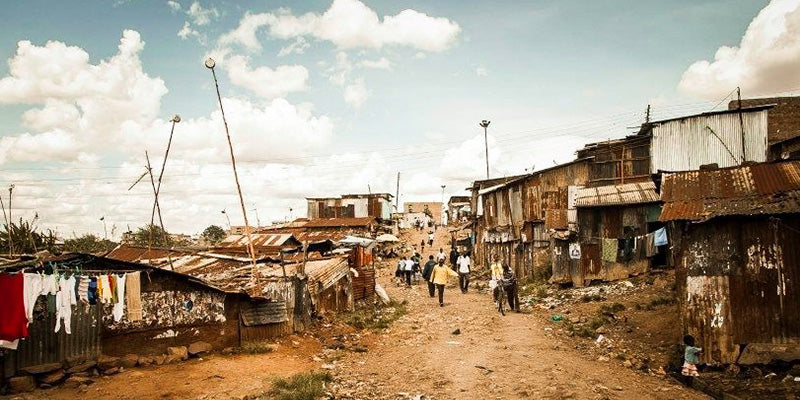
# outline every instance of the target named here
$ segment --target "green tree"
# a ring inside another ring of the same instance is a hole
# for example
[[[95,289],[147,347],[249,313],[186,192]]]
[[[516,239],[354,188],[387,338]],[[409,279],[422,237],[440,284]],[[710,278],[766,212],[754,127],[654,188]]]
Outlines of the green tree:
[[[56,238],[54,233],[50,231],[46,234],[37,233],[33,221],[26,221],[21,218],[18,223],[11,222],[10,226],[4,223],[2,232],[0,232],[0,251],[7,253],[11,251],[16,254],[30,254],[44,250],[54,251]]]
[[[109,251],[116,247],[116,243],[107,239],[102,239],[92,234],[87,234],[82,236],[70,239],[64,240],[64,251],[67,252],[90,253],[101,253]]]
[[[225,231],[220,227],[216,225],[211,225],[206,228],[201,235],[204,240],[208,243],[213,244],[217,244],[227,236]]]
[[[169,247],[171,244],[169,237],[159,226],[153,224],[149,224],[139,228],[134,234],[134,244],[138,246],[146,246],[151,245],[154,247]]]

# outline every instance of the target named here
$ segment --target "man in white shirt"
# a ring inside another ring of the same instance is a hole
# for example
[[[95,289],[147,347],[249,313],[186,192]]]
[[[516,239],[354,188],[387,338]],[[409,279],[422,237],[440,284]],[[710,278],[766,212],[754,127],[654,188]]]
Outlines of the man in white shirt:
[[[429,238],[429,246],[432,246],[434,241],[434,233],[432,232],[430,232],[428,236]]]
[[[407,287],[411,287],[411,281],[412,273],[414,265],[414,261],[409,257],[405,262],[404,269],[403,267],[403,272],[406,282]]]
[[[471,262],[470,258],[468,254],[460,255],[457,261],[459,280],[459,285],[462,293],[467,293],[468,289],[469,281],[469,274],[471,270]]]
[[[441,249],[440,247],[438,254],[437,252],[436,259],[437,263],[441,260],[446,260],[447,256],[443,251],[442,247]]]

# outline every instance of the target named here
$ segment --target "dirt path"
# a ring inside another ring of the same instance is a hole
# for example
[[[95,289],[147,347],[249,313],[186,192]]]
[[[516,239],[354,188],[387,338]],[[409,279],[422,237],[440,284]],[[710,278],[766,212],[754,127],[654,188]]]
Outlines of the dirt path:
[[[282,340],[278,351],[274,353],[254,355],[212,355],[203,359],[195,359],[177,364],[127,370],[115,375],[93,378],[95,382],[84,389],[60,387],[44,390],[37,390],[31,393],[7,396],[0,396],[1,399],[39,400],[43,399],[62,400],[82,398],[126,400],[143,399],[238,399],[262,393],[269,388],[271,380],[275,377],[283,377],[318,368],[320,364],[312,361],[312,356],[318,352],[321,346],[315,338],[305,337],[290,337]]]
[[[426,286],[420,285],[409,289],[391,284],[387,269],[379,279],[393,299],[408,302],[409,313],[394,324],[366,354],[351,353],[337,364],[336,375],[342,385],[335,389],[339,396],[363,399],[383,399],[414,398],[420,394],[432,399],[502,399],[535,398],[558,399],[566,398],[587,399],[706,399],[703,395],[687,389],[665,378],[642,374],[609,362],[597,361],[562,342],[532,315],[512,313],[503,318],[493,309],[489,294],[472,291],[464,296],[454,284],[445,291],[445,307],[439,308],[436,300],[428,297]],[[442,229],[437,235],[438,243],[447,236]],[[453,333],[457,328],[461,334]],[[421,235],[415,232],[412,237]]]

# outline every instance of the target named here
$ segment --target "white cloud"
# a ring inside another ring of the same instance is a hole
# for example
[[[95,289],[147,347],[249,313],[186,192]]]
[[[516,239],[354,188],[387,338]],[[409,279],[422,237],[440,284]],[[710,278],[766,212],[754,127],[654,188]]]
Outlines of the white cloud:
[[[344,88],[343,96],[346,103],[350,106],[354,108],[360,108],[369,96],[369,92],[366,87],[363,78],[358,78],[352,83],[348,85]]]
[[[724,96],[737,86],[741,86],[743,93],[751,95],[766,94],[789,90],[800,86],[800,9],[798,0],[773,0],[750,23],[738,47],[722,46],[717,50],[713,61],[704,60],[695,62],[684,72],[678,87],[680,91],[714,101]]]
[[[290,54],[302,54],[311,46],[306,39],[302,37],[298,37],[289,45],[281,48],[278,54],[279,58]]]
[[[341,86],[344,85],[350,73],[353,69],[353,65],[346,52],[338,52],[336,56],[334,64],[325,70],[324,74],[326,74],[330,81],[337,85]]]
[[[457,23],[442,17],[435,17],[410,9],[406,9],[395,15],[385,16],[381,19],[376,12],[360,1],[356,0],[334,0],[329,9],[322,14],[312,13],[296,16],[285,9],[280,9],[273,13],[245,14],[238,28],[221,37],[222,44],[239,43],[251,50],[261,48],[255,33],[262,27],[268,27],[269,35],[276,38],[289,39],[300,37],[310,37],[331,42],[341,49],[364,48],[381,48],[385,46],[406,46],[422,50],[434,52],[444,51],[453,45],[461,30]]]
[[[174,12],[179,11],[181,8],[181,4],[176,1],[172,0],[168,0],[167,3],[168,7]]]
[[[233,84],[247,89],[264,98],[284,97],[288,93],[305,90],[309,74],[307,69],[300,65],[281,65],[274,69],[264,66],[250,69],[247,57],[237,55],[228,58],[224,65],[230,80]]]
[[[488,76],[488,71],[485,67],[481,66],[477,68],[476,67],[476,72],[477,76],[479,76],[483,77]]]
[[[256,35],[258,29],[266,25],[271,21],[274,21],[274,16],[271,14],[254,14],[247,12],[240,21],[237,28],[222,35],[218,41],[220,45],[227,45],[238,44],[243,46],[250,51],[256,51],[261,49],[261,45]]]
[[[186,21],[181,29],[177,34],[180,37],[185,40],[186,39],[190,37],[196,37],[200,38],[201,34],[196,30],[192,29],[189,21]]]
[[[209,24],[212,18],[216,18],[219,17],[219,12],[215,7],[207,8],[203,8],[198,1],[194,1],[186,12],[188,16],[192,19],[192,22],[196,25],[203,26]]]
[[[366,68],[380,69],[389,70],[391,69],[391,63],[386,57],[382,57],[377,60],[363,60],[359,62],[359,66]]]

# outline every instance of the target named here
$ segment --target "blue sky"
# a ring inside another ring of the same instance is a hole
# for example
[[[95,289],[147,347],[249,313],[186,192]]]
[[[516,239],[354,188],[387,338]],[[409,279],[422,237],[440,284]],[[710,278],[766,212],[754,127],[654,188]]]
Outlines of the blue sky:
[[[98,231],[97,217],[104,215],[121,230],[148,222],[148,188],[125,189],[141,173],[144,149],[160,165],[172,114],[182,115],[163,184],[167,228],[193,234],[211,223],[222,223],[219,210],[237,208],[210,74],[201,61],[213,54],[234,140],[241,157],[246,201],[259,210],[262,221],[304,214],[304,196],[336,195],[356,191],[394,191],[396,171],[403,173],[402,200],[439,200],[441,184],[447,184],[447,194],[460,194],[470,180],[484,178],[483,139],[477,121],[489,118],[492,175],[511,174],[567,161],[581,144],[623,135],[642,120],[646,104],[652,104],[655,118],[708,110],[740,83],[745,95],[764,95],[793,90],[800,84],[795,74],[770,72],[789,70],[798,57],[781,57],[799,41],[791,28],[797,19],[797,0],[653,1],[482,1],[401,2],[347,0],[294,2],[262,1],[42,1],[12,2],[4,7],[6,22],[0,29],[0,57],[24,66],[25,74],[0,63],[0,167],[7,171],[0,184],[16,183],[21,206],[16,215],[40,214],[41,224],[64,233]],[[241,28],[249,18],[260,21],[249,43]],[[125,55],[118,47],[123,36],[131,46]],[[18,54],[18,42],[29,41],[28,52]],[[736,50],[714,58],[723,45]],[[67,46],[45,46],[51,40]]]

